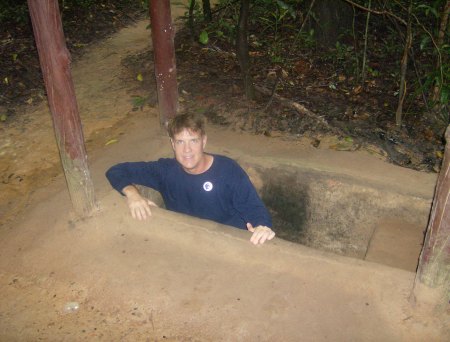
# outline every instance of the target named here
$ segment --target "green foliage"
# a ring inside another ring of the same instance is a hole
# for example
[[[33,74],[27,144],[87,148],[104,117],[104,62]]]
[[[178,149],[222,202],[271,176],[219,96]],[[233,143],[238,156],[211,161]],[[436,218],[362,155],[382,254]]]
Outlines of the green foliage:
[[[0,0],[0,25],[10,23],[26,24],[29,19],[29,14],[27,2],[26,0]],[[88,11],[102,6],[102,2],[95,0],[58,0],[59,6],[62,13],[67,10]],[[148,6],[148,0],[124,0],[120,2],[117,2],[119,6],[125,7],[130,4],[135,3],[140,3],[144,6]],[[109,0],[103,0],[103,2],[107,2]]]
[[[144,107],[148,100],[148,97],[137,96],[133,96],[131,99],[131,104],[132,102],[133,108],[134,110],[141,109],[141,111],[143,107]]]
[[[209,38],[207,31],[205,31],[205,30],[201,32],[199,36],[199,42],[204,45],[208,44]]]
[[[98,1],[92,0],[74,0],[70,1],[65,0],[63,1],[61,1],[63,5],[68,5],[69,1],[71,6],[75,7],[88,8],[92,7]]]
[[[437,70],[434,74],[430,74],[427,78],[427,82],[429,87],[436,86],[440,89],[440,95],[438,99],[433,104],[437,110],[441,117],[441,119],[446,126],[450,124],[449,112],[450,82],[450,64],[446,63],[448,64],[444,64],[442,70]]]
[[[268,49],[267,54],[275,64],[283,62],[283,56],[282,51],[289,40],[292,40],[296,28],[295,21],[297,20],[296,7],[300,1],[292,1],[255,0],[251,5],[249,22],[251,27],[262,27],[261,32],[255,32],[258,36],[265,35],[266,39],[260,39],[250,42],[252,46],[264,47]],[[222,12],[204,29],[209,35],[209,40],[219,41],[234,44],[236,35],[236,25],[238,21],[240,5],[239,1],[227,0],[220,0],[217,6],[219,8],[226,8],[226,11]],[[307,40],[309,45],[312,45],[310,32],[306,32],[299,36],[299,40]],[[289,35],[285,34],[289,31]]]
[[[306,30],[298,31],[295,38],[294,43],[295,45],[297,42],[301,42],[301,45],[305,48],[310,49],[315,47],[316,45],[316,41],[314,37],[315,31],[314,33],[314,29],[311,29],[307,31]]]
[[[10,23],[10,22],[22,24],[27,22],[29,18],[27,0],[0,0],[0,24]]]
[[[437,8],[429,5],[427,4],[421,4],[417,6],[417,10],[422,11],[425,16],[433,15],[435,18],[439,18],[439,13]]]
[[[412,101],[419,98],[427,98],[427,105],[444,112],[448,111],[449,87],[449,45],[438,47],[436,43],[440,17],[446,0],[412,0],[412,48],[409,55],[407,80],[409,96],[406,101]],[[263,55],[273,63],[284,63],[284,67],[297,57],[292,52],[306,57],[311,48],[317,48],[313,30],[308,22],[316,20],[315,8],[309,9],[310,1],[298,0],[253,0],[250,5],[249,30],[249,40],[250,48],[258,51],[258,56]],[[400,63],[403,53],[410,0],[401,0],[392,2],[383,2],[383,8],[380,2],[372,2],[373,9],[385,11],[388,15],[372,15],[368,28],[367,51],[365,68],[368,82],[376,78],[398,86],[400,71]],[[367,12],[354,6],[354,31],[344,33],[339,39],[334,49],[322,51],[322,59],[332,63],[335,69],[352,79],[358,82],[364,54],[364,36]],[[208,33],[209,43],[217,44],[221,42],[234,44],[241,1],[220,0],[216,8],[220,8],[211,24],[202,28]],[[354,0],[359,6],[366,7],[368,0]],[[440,90],[438,98],[433,97],[437,86]],[[404,108],[414,108],[411,103]],[[444,41],[449,41],[447,36]]]

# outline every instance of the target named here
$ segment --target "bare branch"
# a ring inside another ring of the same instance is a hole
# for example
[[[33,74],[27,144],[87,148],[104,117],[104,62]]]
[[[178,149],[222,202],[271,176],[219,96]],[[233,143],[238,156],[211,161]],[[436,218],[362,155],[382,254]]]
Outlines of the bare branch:
[[[350,0],[342,0],[344,1],[355,7],[367,12],[374,13],[372,14],[384,15],[389,16],[394,18],[406,27],[407,23],[404,19],[401,18],[389,11],[385,10],[380,11],[365,7]]]
[[[440,51],[439,46],[436,42],[433,35],[420,21],[415,14],[411,12],[411,16],[414,18],[416,22],[429,37],[435,47],[436,51],[438,55],[438,62],[440,66],[442,66],[442,56]],[[439,69],[440,71],[441,80],[443,80],[443,71],[441,67]],[[396,3],[401,6],[401,4],[396,0],[395,1]],[[448,2],[447,0],[447,5],[445,6],[448,6]]]

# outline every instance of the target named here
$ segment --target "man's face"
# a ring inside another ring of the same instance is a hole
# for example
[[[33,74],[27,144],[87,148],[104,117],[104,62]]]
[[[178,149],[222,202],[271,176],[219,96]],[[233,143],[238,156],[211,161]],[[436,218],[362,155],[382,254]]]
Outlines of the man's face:
[[[204,172],[207,164],[204,153],[204,149],[207,139],[206,135],[201,136],[200,132],[194,132],[185,128],[184,130],[174,136],[174,137],[171,141],[176,160],[180,163],[185,171],[192,174],[198,174]]]

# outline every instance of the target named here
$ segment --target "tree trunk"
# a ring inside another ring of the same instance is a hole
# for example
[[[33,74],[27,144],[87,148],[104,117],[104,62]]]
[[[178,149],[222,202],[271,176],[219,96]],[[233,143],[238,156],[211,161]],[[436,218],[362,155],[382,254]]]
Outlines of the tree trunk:
[[[399,100],[396,112],[396,124],[399,128],[402,123],[403,108],[404,100],[406,96],[407,91],[406,80],[406,74],[408,62],[408,53],[411,47],[412,40],[411,23],[412,1],[410,1],[408,12],[408,19],[407,28],[405,36],[405,43],[404,50],[401,62],[399,96]]]
[[[166,127],[168,121],[177,114],[178,108],[178,93],[174,39],[175,31],[172,23],[170,7],[170,0],[151,0],[149,4],[153,47],[154,55],[155,73],[157,87],[158,103],[160,114],[160,123],[162,127]]]
[[[367,61],[368,38],[368,37],[370,18],[370,12],[369,10],[366,14],[366,22],[364,38],[364,47],[363,54],[362,67],[361,80],[364,87],[366,85],[365,84],[367,73],[366,63]],[[368,7],[370,10],[371,6],[371,0],[369,0]]]
[[[340,35],[351,31],[352,27],[352,23],[353,11],[350,5],[349,5],[343,1],[329,0],[317,0],[313,8],[315,15],[316,21],[311,25],[314,30],[316,39],[320,46],[328,48],[334,48]]]
[[[194,15],[194,10],[196,2],[196,0],[191,0],[190,3],[188,14],[188,22],[191,34],[191,37],[194,41],[196,37],[194,25],[194,18],[193,13]]]
[[[61,160],[71,199],[75,212],[82,217],[88,216],[97,208],[94,193],[94,189],[88,166],[81,123],[70,68],[70,55],[66,47],[59,9],[58,0],[28,0],[28,5],[41,67],[45,84],[48,102],[52,116],[54,129]]]
[[[445,136],[447,141],[443,163],[437,182],[433,202],[431,213],[423,248],[420,257],[414,287],[414,294],[418,303],[425,301],[432,305],[436,311],[441,311],[448,308],[450,297],[450,126],[448,126]]]
[[[203,8],[203,12],[204,18],[206,22],[211,22],[212,20],[212,14],[210,2],[209,0],[202,0]]]
[[[450,0],[447,0],[442,10],[440,18],[440,22],[438,34],[436,42],[438,49],[442,49],[445,42],[445,37],[448,25],[448,21],[450,12]],[[436,70],[442,70],[443,66],[447,64],[448,54],[440,52],[438,55],[436,63]],[[433,101],[438,102],[440,98],[441,94],[442,86],[443,86],[442,81],[438,83],[440,84],[435,84],[433,91]]]
[[[248,36],[248,27],[249,5],[250,0],[241,0],[240,14],[239,19],[237,31],[237,38],[236,43],[237,55],[241,70],[241,73],[243,80],[245,92],[247,99],[254,99],[254,90],[252,81],[249,70],[250,61],[249,59]]]

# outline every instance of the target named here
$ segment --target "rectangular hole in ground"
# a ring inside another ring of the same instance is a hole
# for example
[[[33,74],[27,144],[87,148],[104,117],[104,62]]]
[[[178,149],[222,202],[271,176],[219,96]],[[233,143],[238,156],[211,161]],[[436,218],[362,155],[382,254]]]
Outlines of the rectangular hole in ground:
[[[360,180],[350,178],[345,176],[281,166],[277,168],[265,169],[259,166],[250,165],[246,169],[273,217],[274,229],[280,238],[314,248],[352,257],[380,263],[414,272],[418,262],[431,204],[429,200],[397,193],[388,187],[370,185]]]

